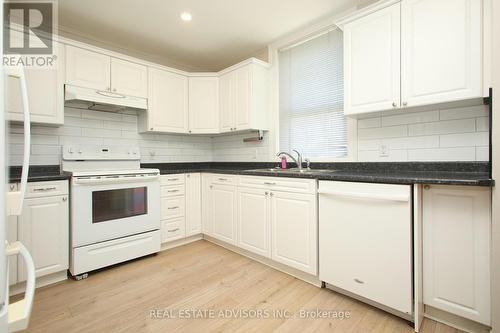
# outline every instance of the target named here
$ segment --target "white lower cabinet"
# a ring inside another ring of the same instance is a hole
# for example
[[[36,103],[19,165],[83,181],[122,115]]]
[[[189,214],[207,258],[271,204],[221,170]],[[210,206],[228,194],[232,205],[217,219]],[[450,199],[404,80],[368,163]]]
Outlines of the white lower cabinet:
[[[45,197],[25,199],[23,210],[18,222],[18,238],[27,248],[32,255],[35,265],[37,277],[57,272],[62,271],[68,268],[68,248],[69,226],[68,219],[69,209],[67,196],[56,196],[52,197]],[[18,263],[18,281],[25,281],[27,276],[25,265]]]
[[[212,195],[212,187],[213,189],[212,180],[212,174],[203,173],[201,176],[201,191],[202,199],[201,197],[202,209],[202,233],[209,236],[213,236],[213,221],[212,217],[213,217],[212,211],[213,207],[212,200],[213,200]]]
[[[186,236],[200,234],[202,230],[201,211],[201,173],[190,173],[186,175],[186,182],[185,187],[186,195]]]
[[[443,186],[426,186],[423,192],[423,272],[424,304],[490,326],[490,280],[491,192],[489,188],[477,187]]]
[[[20,217],[8,217],[8,241],[14,241],[18,240],[23,243],[29,251],[33,259],[37,278],[51,274],[66,271],[69,266],[69,214],[68,181],[53,181],[49,182],[33,182],[28,184],[22,211]],[[11,285],[25,281],[27,276],[25,264],[20,257],[15,260],[9,260],[9,281]],[[16,184],[12,184],[14,189]]]
[[[271,257],[270,236],[270,214],[269,191],[264,189],[246,188],[239,187],[238,190],[238,246],[242,248],[266,257]]]
[[[317,214],[317,196],[314,194],[300,194],[284,192],[273,192],[270,193],[271,211],[272,259],[292,267],[306,272],[315,275],[317,274],[317,251],[318,253],[317,228],[318,223]]]
[[[212,184],[212,211],[213,237],[233,245],[237,245],[237,236],[236,232],[237,222],[237,209],[236,186],[230,185]]]
[[[176,174],[172,175],[164,175],[160,176],[161,191],[160,208],[161,212],[160,216],[161,220],[161,242],[165,243],[181,239],[186,237],[186,197],[185,180],[186,178],[184,174]]]

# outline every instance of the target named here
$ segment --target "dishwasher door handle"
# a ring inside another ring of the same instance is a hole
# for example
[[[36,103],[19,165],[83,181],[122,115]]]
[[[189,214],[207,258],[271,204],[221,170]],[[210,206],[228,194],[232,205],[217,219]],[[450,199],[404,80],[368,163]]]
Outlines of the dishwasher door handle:
[[[354,199],[369,200],[391,201],[402,202],[409,202],[409,196],[407,195],[383,194],[381,194],[358,192],[349,192],[329,190],[327,191],[322,190],[318,190],[318,193],[321,195],[341,197]]]

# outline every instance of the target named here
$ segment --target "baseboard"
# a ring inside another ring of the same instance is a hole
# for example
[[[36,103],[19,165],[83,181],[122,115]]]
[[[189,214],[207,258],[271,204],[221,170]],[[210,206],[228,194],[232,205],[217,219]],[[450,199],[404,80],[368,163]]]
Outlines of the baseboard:
[[[239,254],[254,260],[271,267],[284,273],[288,274],[297,278],[303,281],[311,284],[317,287],[321,287],[321,282],[318,277],[301,271],[296,269],[277,262],[268,258],[266,258],[235,246],[227,243],[206,235],[203,235],[203,239],[215,244],[223,247],[231,251]]]
[[[36,278],[36,282],[35,284],[36,288],[38,288],[50,285],[68,279],[68,275],[66,270],[54,273],[44,276]],[[9,287],[9,292],[10,296],[20,294],[25,292],[26,282],[20,282]]]
[[[470,333],[487,333],[491,332],[491,328],[487,326],[456,315],[450,313],[427,305],[425,305],[424,310],[424,315],[425,317],[444,324],[463,331]]]
[[[198,234],[192,236],[174,241],[161,244],[160,252],[163,251],[173,248],[191,243],[203,239],[203,235],[202,234]]]

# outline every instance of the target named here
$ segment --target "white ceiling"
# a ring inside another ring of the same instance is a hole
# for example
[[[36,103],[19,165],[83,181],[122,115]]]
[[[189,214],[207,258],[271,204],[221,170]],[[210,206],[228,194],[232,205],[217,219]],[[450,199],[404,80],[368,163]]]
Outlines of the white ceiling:
[[[264,48],[273,41],[295,30],[350,8],[360,1],[352,0],[142,0],[59,0],[59,26],[63,34],[114,46],[115,48],[127,50],[132,54],[145,54],[168,65],[175,65],[180,68],[211,71],[221,69],[249,57],[262,53]],[[193,17],[192,22],[185,22],[179,19],[180,12],[189,11]]]

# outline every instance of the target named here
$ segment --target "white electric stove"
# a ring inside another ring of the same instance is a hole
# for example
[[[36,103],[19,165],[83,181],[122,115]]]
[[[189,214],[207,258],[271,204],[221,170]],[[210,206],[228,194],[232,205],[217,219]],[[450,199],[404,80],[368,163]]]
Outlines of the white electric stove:
[[[70,272],[78,279],[87,277],[87,272],[160,251],[160,198],[159,169],[140,169],[140,153],[138,147],[118,146],[72,145],[63,147],[62,170],[72,174],[70,190],[71,198],[70,204],[71,210],[71,238]]]

